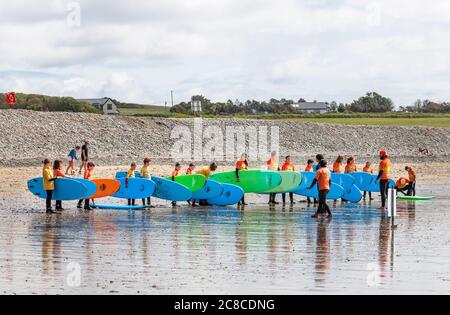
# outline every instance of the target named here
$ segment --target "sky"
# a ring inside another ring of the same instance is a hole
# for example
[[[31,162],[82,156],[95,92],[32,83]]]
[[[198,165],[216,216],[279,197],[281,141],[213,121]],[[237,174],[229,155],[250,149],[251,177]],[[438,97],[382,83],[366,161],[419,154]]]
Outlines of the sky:
[[[131,0],[124,1],[98,0],[15,0],[2,3],[0,7],[0,92],[11,91],[83,98],[91,98],[107,96],[121,101],[148,104],[170,104],[170,90],[174,91],[175,103],[189,100],[192,95],[201,94],[215,101],[280,98],[325,101],[350,102],[370,91],[375,91],[392,99],[397,106],[412,105],[416,99],[428,99],[439,102],[450,101],[450,0],[382,0],[374,1],[352,0]]]

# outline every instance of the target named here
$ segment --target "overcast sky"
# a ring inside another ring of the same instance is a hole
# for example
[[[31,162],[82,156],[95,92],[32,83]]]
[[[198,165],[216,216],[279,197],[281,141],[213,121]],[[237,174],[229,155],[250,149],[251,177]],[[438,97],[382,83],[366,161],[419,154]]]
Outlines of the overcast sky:
[[[375,91],[392,98],[397,106],[411,104],[418,98],[450,102],[450,0],[381,0],[377,1],[347,0],[131,0],[124,1],[98,0],[15,0],[2,3],[0,7],[0,92],[11,91],[73,96],[83,98],[109,96],[123,101],[158,104],[170,101],[170,89],[175,90],[175,102],[187,100],[194,94],[200,93],[215,101],[280,98],[304,98],[308,100],[350,102],[368,91]]]

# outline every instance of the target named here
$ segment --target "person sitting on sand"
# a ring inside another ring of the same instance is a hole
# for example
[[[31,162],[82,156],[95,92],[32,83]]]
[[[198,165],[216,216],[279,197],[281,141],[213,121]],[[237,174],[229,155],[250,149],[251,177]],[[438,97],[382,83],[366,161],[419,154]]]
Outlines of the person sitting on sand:
[[[379,167],[379,173],[377,178],[375,182],[376,184],[380,183],[380,188],[381,198],[382,204],[380,210],[383,211],[385,210],[388,193],[390,180],[391,178],[391,166],[392,168],[391,162],[388,156],[388,152],[385,150],[381,150],[380,153],[380,159],[381,161]]]
[[[87,169],[87,164],[89,160],[89,145],[90,145],[88,141],[85,141],[85,142],[81,149],[81,154],[82,164],[80,167],[79,174],[82,174],[82,170],[84,169],[85,174]]]
[[[407,166],[406,165],[405,169],[408,173],[409,182],[408,189],[408,196],[416,196],[416,183],[417,175],[416,173],[411,167]]]
[[[210,178],[212,174],[216,171],[218,167],[217,163],[214,162],[209,165],[210,166],[204,167],[196,172],[196,174],[205,176],[208,180]],[[200,200],[199,202],[201,206],[206,206],[208,205],[207,200]],[[193,202],[192,206],[196,207],[195,201],[194,199]]]
[[[95,166],[96,165],[92,162],[88,162],[86,166],[86,171],[84,175],[84,179],[87,180],[91,180],[94,172]],[[84,209],[89,211],[93,210],[90,206],[90,199],[88,198],[86,199],[84,199]],[[83,200],[82,198],[78,203],[77,208],[80,209],[82,208],[82,204]]]
[[[42,175],[43,179],[43,188],[46,192],[47,196],[46,197],[46,213],[49,214],[53,214],[58,212],[53,211],[52,208],[52,204],[51,206],[52,201],[53,193],[55,189],[55,182],[56,178],[54,175],[53,168],[52,170],[51,162],[49,159],[45,159],[42,163],[43,163]]]
[[[287,156],[285,159],[285,163],[283,165],[281,169],[283,171],[288,171],[295,172],[297,171],[296,167],[291,161],[291,156]],[[292,192],[289,193],[290,201],[291,205],[293,205],[295,204],[294,197],[294,193]],[[283,203],[285,206],[286,202],[286,193],[283,193],[282,196]]]
[[[76,169],[75,161],[78,160],[78,156],[77,155],[79,150],[81,149],[80,146],[77,146],[69,152],[68,157],[68,166],[65,173],[67,175],[74,175],[75,173],[75,167]]]
[[[242,171],[248,170],[249,166],[248,159],[248,155],[244,153],[243,155],[242,153],[241,159],[238,160],[236,164],[236,181],[239,182],[241,181],[239,174]],[[238,206],[243,206],[247,205],[245,201],[245,195],[244,195],[241,200],[238,204]]]
[[[363,172],[368,173],[372,175],[373,175],[374,171],[372,167],[372,163],[368,161],[363,169]],[[374,198],[372,198],[372,193],[370,192],[368,192],[369,194],[369,198],[371,202],[372,200],[373,202]],[[364,200],[366,200],[367,192],[365,190],[363,196]]]
[[[273,151],[270,158],[267,162],[267,170],[272,171],[280,171],[278,159],[277,157],[278,155],[276,151]],[[270,195],[269,193],[269,205],[276,205],[280,203],[276,202],[276,195],[275,193],[271,193]]]
[[[321,160],[319,165],[320,169],[317,172],[316,176],[309,189],[313,189],[316,184],[318,184],[319,196],[319,205],[316,213],[311,217],[316,218],[322,213],[326,212],[326,218],[331,218],[332,214],[329,207],[327,203],[327,196],[330,190],[331,184],[331,173],[327,167],[327,161]]]
[[[126,188],[128,188],[129,182],[129,180],[136,177],[136,173],[137,165],[135,162],[132,162],[130,168],[127,173],[127,175],[125,181]],[[128,199],[128,206],[135,206],[135,199]]]
[[[150,180],[151,178],[151,169],[150,164],[151,160],[149,158],[145,158],[143,161],[143,165],[140,171],[140,174],[141,178],[148,179]],[[151,207],[151,197],[147,197],[147,199],[142,199],[143,206],[147,206]]]
[[[353,157],[349,157],[351,158],[348,158],[346,167],[345,168],[345,173],[347,174],[351,174],[355,172],[357,172],[357,167],[355,163],[355,158]]]
[[[340,156],[338,156],[338,157],[334,163],[333,166],[333,172],[338,174],[342,174],[343,172],[343,165],[344,157]]]
[[[54,176],[57,178],[62,178],[66,177],[64,173],[62,171],[62,161],[58,160],[55,160],[53,164],[53,168]],[[62,202],[61,200],[57,200],[56,203],[56,211],[64,211],[63,207],[62,206]]]
[[[171,180],[174,182],[176,181],[176,177],[180,175],[180,170],[181,172],[182,167],[180,163],[176,163],[173,171],[171,176]],[[176,201],[172,201],[172,205],[173,207],[177,207],[177,205]]]

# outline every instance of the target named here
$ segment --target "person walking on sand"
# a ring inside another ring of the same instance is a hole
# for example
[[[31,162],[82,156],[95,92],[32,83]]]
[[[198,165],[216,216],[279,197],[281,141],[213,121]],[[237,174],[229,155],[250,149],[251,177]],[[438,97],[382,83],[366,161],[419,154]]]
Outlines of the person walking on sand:
[[[180,163],[176,163],[173,171],[171,176],[171,180],[174,182],[176,181],[176,177],[180,175],[181,169],[182,167]],[[173,207],[177,207],[177,205],[176,201],[172,201],[172,205]]]
[[[297,171],[296,167],[291,161],[291,156],[287,156],[283,165],[281,169],[283,171],[288,171],[295,172]],[[294,193],[292,192],[289,193],[290,201],[291,205],[293,205],[295,204],[294,197]],[[283,205],[287,204],[286,203],[286,193],[283,193],[282,195]]]
[[[319,205],[316,214],[313,215],[312,218],[317,218],[322,213],[326,213],[326,218],[331,218],[332,214],[330,209],[327,203],[327,196],[330,190],[331,184],[331,173],[327,167],[327,161],[321,159],[319,166],[320,167],[313,182],[309,188],[309,189],[313,189],[316,184],[318,184],[319,196]]]
[[[147,179],[150,180],[151,178],[151,171],[150,164],[151,160],[149,158],[145,158],[143,161],[143,165],[140,171],[140,174],[141,178]],[[151,197],[147,197],[147,199],[142,199],[143,206],[147,206],[152,207],[151,204]]]
[[[62,178],[66,177],[64,173],[62,171],[62,161],[58,160],[55,160],[53,164],[53,168],[54,176],[57,178]],[[61,200],[57,200],[56,203],[56,211],[64,211],[63,207],[62,206],[62,202]]]
[[[278,160],[277,155],[278,155],[276,151],[274,151],[271,153],[271,157],[267,162],[267,169],[270,171],[280,171],[279,163]],[[276,202],[276,195],[275,193],[271,193],[269,196],[269,205],[276,205],[280,203]]]
[[[380,159],[381,161],[379,167],[379,173],[375,183],[380,185],[381,198],[381,202],[382,202],[380,210],[384,211],[386,207],[386,203],[388,194],[389,187],[391,176],[391,162],[388,156],[388,152],[385,150],[381,150],[380,153]]]
[[[307,162],[307,166],[305,168],[305,172],[314,172],[314,160],[310,159]],[[312,202],[310,197],[307,197],[307,202],[309,206]]]
[[[372,163],[368,161],[363,169],[363,172],[368,173],[372,175],[373,175],[374,171],[372,167]],[[372,192],[368,192],[369,194],[369,200],[372,201],[375,199],[373,198],[372,197]],[[366,200],[367,192],[368,191],[364,191],[364,195],[363,196],[364,200]]]
[[[347,174],[351,174],[355,172],[357,172],[357,167],[355,163],[355,159],[354,157],[350,157],[349,159],[348,157],[347,163],[345,169],[345,173]]]
[[[80,146],[77,146],[69,152],[68,157],[68,166],[65,173],[67,175],[75,175],[76,169],[75,161],[78,160],[78,151],[81,149]]]
[[[406,165],[405,169],[408,173],[409,183],[408,187],[408,191],[407,195],[410,196],[416,196],[416,183],[417,175],[416,173],[411,167],[407,166]]]
[[[337,174],[342,174],[343,172],[343,165],[344,157],[340,156],[339,155],[333,165],[333,172]]]
[[[58,213],[54,211],[52,209],[52,201],[53,193],[55,189],[55,182],[56,178],[54,175],[53,168],[52,170],[51,162],[49,159],[45,159],[42,163],[43,163],[42,175],[43,179],[43,188],[46,192],[46,213],[49,214],[54,214]]]
[[[88,162],[86,166],[87,166],[86,171],[84,174],[84,179],[87,180],[91,180],[94,172],[95,166],[96,165],[92,162]],[[86,199],[84,199],[84,210],[90,211],[94,210],[90,207],[90,199],[88,198]],[[77,208],[80,209],[82,208],[83,199],[80,199],[78,203]]]
[[[81,155],[82,163],[80,167],[79,174],[82,174],[82,171],[83,169],[86,174],[87,166],[87,165],[89,161],[89,145],[90,145],[88,141],[85,141],[85,142],[81,149]]]
[[[249,170],[248,155],[244,153],[238,161],[237,160],[236,167],[236,181],[239,182],[241,181],[239,173],[242,171]],[[246,206],[247,204],[245,201],[245,193],[241,200],[238,204],[238,206]]]

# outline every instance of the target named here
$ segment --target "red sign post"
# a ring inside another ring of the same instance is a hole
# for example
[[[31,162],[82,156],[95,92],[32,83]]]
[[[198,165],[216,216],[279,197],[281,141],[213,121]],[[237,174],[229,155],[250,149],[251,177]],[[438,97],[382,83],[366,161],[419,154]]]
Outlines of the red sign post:
[[[16,103],[16,96],[14,92],[11,92],[6,94],[6,104],[9,105],[15,105]]]

